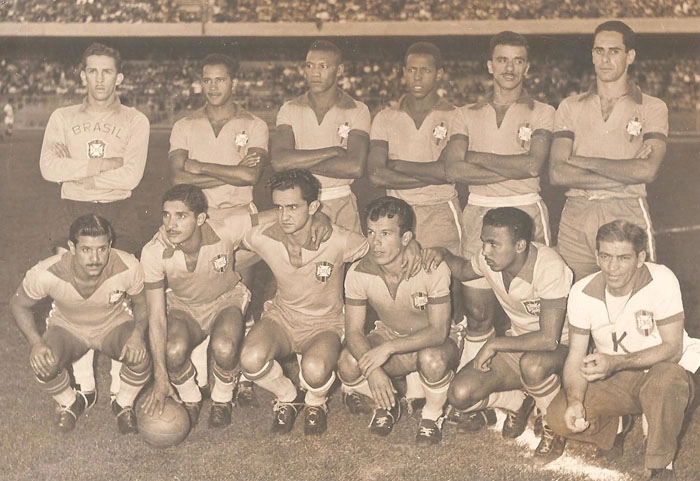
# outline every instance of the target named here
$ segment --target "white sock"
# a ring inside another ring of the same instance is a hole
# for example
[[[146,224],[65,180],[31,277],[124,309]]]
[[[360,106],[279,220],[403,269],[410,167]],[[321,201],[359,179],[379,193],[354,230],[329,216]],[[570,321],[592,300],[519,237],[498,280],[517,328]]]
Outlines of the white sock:
[[[362,377],[358,383],[351,385],[343,384],[343,390],[348,393],[352,392],[356,392],[363,395],[367,396],[368,398],[373,399],[372,393],[369,387],[368,381]]]
[[[280,402],[293,402],[297,395],[297,389],[289,378],[285,377],[282,368],[276,360],[271,360],[257,373],[247,373],[248,379],[252,379],[259,386],[273,393]],[[260,373],[264,373],[259,377]]]
[[[194,348],[190,357],[191,361],[195,368],[197,374],[196,379],[198,386],[203,387],[208,384],[208,349],[210,338],[208,335],[204,341]]]
[[[64,407],[70,407],[76,400],[76,392],[70,386],[68,388],[52,396],[55,401],[60,405]]]
[[[133,406],[135,400],[138,394],[141,390],[143,386],[136,386],[129,384],[125,382],[121,382],[120,389],[116,397],[116,401],[122,408],[130,406]]]
[[[495,407],[507,410],[513,412],[517,412],[522,405],[525,395],[522,391],[518,390],[511,390],[513,391],[495,392],[490,394],[488,398],[487,407]]]
[[[183,402],[194,403],[198,402],[202,400],[201,393],[195,381],[195,376],[193,375],[183,382],[185,383],[179,384],[173,384]]]
[[[301,385],[306,389],[305,404],[309,406],[321,406],[325,404],[327,400],[327,394],[334,382],[336,377],[333,371],[330,378],[323,386],[316,388],[311,387],[305,380],[300,370],[299,376]]]
[[[215,375],[211,392],[211,399],[213,402],[224,403],[230,402],[232,400],[233,396],[234,383],[225,383],[219,379]]]
[[[120,374],[122,366],[122,362],[116,360],[112,360],[111,362],[110,377],[111,375],[110,393],[115,394],[120,392],[121,385],[121,381]]]
[[[94,350],[90,349],[79,359],[73,362],[72,366],[74,379],[79,388],[83,392],[91,392],[96,390],[96,386],[93,363],[94,361]]]
[[[423,386],[419,373],[415,371],[406,375],[406,383],[407,387],[406,392],[406,399],[421,399],[425,397]]]
[[[422,410],[422,418],[436,421],[443,413],[443,409],[447,399],[447,394],[450,383],[455,374],[451,370],[443,379],[435,383],[429,383],[421,377],[422,385],[425,394],[426,402]]]
[[[460,362],[457,371],[473,360],[484,345],[488,339],[495,336],[495,329],[491,327],[491,330],[483,334],[474,334],[467,332]]]

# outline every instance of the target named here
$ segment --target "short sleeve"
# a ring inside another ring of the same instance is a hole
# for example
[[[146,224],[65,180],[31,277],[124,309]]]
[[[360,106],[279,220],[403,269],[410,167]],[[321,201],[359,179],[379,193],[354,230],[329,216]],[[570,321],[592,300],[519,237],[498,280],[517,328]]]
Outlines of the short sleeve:
[[[372,123],[371,127],[370,136],[371,140],[378,140],[388,142],[389,140],[389,135],[387,123],[388,122],[389,110],[383,110],[377,114]]]
[[[537,263],[533,285],[536,296],[543,300],[547,299],[552,300],[566,298],[569,294],[573,279],[573,275],[571,270],[559,256],[556,252],[540,250],[541,257]]]
[[[654,313],[656,322],[661,325],[672,322],[677,319],[682,320],[684,311],[682,301],[680,286],[676,276],[666,267],[661,268],[658,273],[654,273],[656,287]]]
[[[466,116],[466,107],[463,107],[455,109],[452,119],[451,123],[452,131],[450,137],[450,139],[456,136],[460,136],[469,137],[469,133],[467,121]]]
[[[569,326],[581,332],[590,332],[592,328],[592,323],[589,314],[590,305],[587,304],[586,300],[587,296],[582,292],[583,288],[577,283],[570,292],[567,304],[567,318]]]
[[[348,271],[345,280],[345,292],[346,302],[360,304],[364,304],[368,298],[366,285],[363,281],[365,277],[364,275],[356,271],[357,263],[355,263]]]
[[[479,251],[472,256],[471,260],[471,264],[472,268],[477,275],[484,277],[484,269],[489,268],[485,264],[483,257]]]
[[[359,131],[369,135],[371,126],[371,118],[369,110],[367,106],[363,103],[356,101],[356,111],[353,120],[351,124],[351,131]]]
[[[558,136],[567,136],[563,134],[569,134],[572,139],[575,132],[574,118],[571,106],[572,102],[572,97],[562,100],[556,112],[554,118],[554,133]]]
[[[362,258],[369,250],[369,244],[365,237],[355,232],[347,230],[334,225],[334,229],[343,229],[343,233],[346,237],[345,247],[343,255],[343,262],[353,262]]]
[[[291,113],[291,107],[289,102],[285,102],[280,109],[277,116],[276,123],[277,128],[282,125],[286,125],[293,126],[293,119]]]
[[[163,248],[157,244],[160,242],[155,237],[143,248],[140,260],[143,272],[145,289],[153,289],[161,287],[165,287],[165,273],[163,259]]]
[[[266,123],[259,118],[255,117],[249,137],[248,149],[253,148],[258,148],[263,150],[268,151],[269,139],[269,130]]]
[[[22,283],[22,286],[26,294],[32,299],[39,300],[50,295],[50,282],[45,270],[36,265],[27,272]]]
[[[450,294],[451,272],[447,264],[443,262],[435,269],[428,274],[428,283],[427,287],[429,303],[441,303],[446,301],[449,302]]]
[[[144,289],[144,274],[143,269],[139,261],[134,256],[129,254],[127,259],[125,261],[128,267],[129,279],[129,286],[125,291],[131,296],[139,295]]]
[[[659,133],[662,137],[667,137],[669,128],[668,119],[668,109],[665,103],[661,99],[645,96],[643,98],[644,105],[643,130],[645,139],[648,136],[656,134],[658,137]]]
[[[176,150],[183,150],[190,151],[187,135],[187,130],[184,125],[187,119],[181,119],[173,125],[170,137],[170,145],[169,152],[172,152]]]
[[[554,126],[555,109],[552,106],[538,103],[533,116],[533,131],[544,130],[552,133]]]

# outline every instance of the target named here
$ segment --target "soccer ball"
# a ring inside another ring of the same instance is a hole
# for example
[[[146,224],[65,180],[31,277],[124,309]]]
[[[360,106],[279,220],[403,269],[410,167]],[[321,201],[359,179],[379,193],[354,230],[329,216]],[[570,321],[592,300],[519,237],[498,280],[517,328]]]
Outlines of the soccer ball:
[[[148,396],[143,396],[141,401],[137,407],[138,412],[137,416],[139,433],[147,442],[153,446],[161,448],[175,446],[184,440],[188,435],[190,428],[190,423],[189,416],[185,408],[171,398],[166,398],[162,414],[155,413],[150,417],[143,408],[143,400]]]

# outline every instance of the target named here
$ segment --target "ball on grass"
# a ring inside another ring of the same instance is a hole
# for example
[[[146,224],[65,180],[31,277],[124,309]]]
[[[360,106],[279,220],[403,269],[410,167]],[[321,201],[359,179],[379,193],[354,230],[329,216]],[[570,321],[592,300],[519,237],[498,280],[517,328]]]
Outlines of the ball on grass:
[[[161,448],[177,445],[187,437],[190,429],[190,420],[187,412],[184,406],[170,398],[166,398],[162,414],[156,412],[152,415],[148,415],[143,407],[144,401],[148,396],[143,396],[137,407],[138,430],[141,435],[147,442],[153,446]]]

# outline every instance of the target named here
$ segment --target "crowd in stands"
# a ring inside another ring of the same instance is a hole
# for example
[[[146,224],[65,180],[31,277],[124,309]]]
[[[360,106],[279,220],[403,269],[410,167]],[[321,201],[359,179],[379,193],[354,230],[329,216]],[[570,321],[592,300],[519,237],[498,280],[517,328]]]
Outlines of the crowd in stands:
[[[0,5],[0,22],[191,22],[203,20],[217,22],[319,22],[395,21],[412,20],[424,21],[569,18],[674,17],[700,16],[700,0],[544,0],[205,0],[205,8],[199,8],[200,0],[1,0]]]
[[[125,102],[135,104],[153,117],[158,112],[179,112],[193,108],[201,104],[198,61],[141,60],[124,62],[125,78],[119,90]],[[0,59],[0,96],[14,96],[23,99],[24,103],[36,102],[48,96],[63,96],[72,100],[85,94],[77,69],[72,65],[60,62],[47,62],[38,57],[25,59]],[[284,101],[303,93],[307,88],[300,63],[278,61],[272,62],[243,62],[237,81],[236,96],[248,109],[256,111],[275,109]],[[700,98],[700,59],[665,58],[635,61],[634,74],[645,92],[664,99],[672,110],[692,110]],[[350,94],[366,102],[373,112],[400,96],[405,89],[399,62],[386,60],[345,63],[345,74],[339,85]],[[567,58],[533,59],[526,86],[532,96],[555,106],[564,98],[572,93],[585,91],[593,81],[593,72],[589,65],[584,66]],[[479,101],[490,88],[491,77],[487,72],[483,62],[449,60],[446,64],[440,94],[458,105]]]

